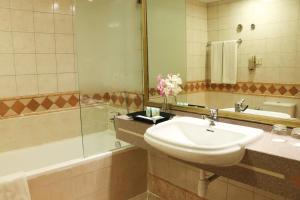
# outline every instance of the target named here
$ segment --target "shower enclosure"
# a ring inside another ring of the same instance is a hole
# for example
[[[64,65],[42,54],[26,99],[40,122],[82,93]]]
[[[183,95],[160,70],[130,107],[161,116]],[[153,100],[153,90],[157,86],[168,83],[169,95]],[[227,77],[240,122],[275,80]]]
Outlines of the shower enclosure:
[[[141,36],[140,5],[137,0],[96,0],[92,1],[86,0],[78,0],[76,3],[75,28],[75,41],[77,52],[77,63],[79,79],[80,102],[84,155],[87,156],[129,145],[124,142],[116,140],[114,125],[114,117],[121,114],[125,114],[130,111],[142,108],[142,79]]]
[[[32,8],[26,7],[27,13],[35,20],[27,20],[25,25],[18,23],[14,30],[0,31],[1,38],[5,38],[0,42],[0,145],[0,176],[22,171],[29,171],[101,153],[128,146],[129,144],[115,139],[114,116],[143,108],[142,84],[142,61],[140,3],[136,0],[61,0],[59,1],[33,1]],[[0,8],[5,9],[8,19],[11,13],[17,14],[19,9],[0,4]],[[12,45],[15,39],[20,45]],[[14,58],[16,62],[10,61]]]

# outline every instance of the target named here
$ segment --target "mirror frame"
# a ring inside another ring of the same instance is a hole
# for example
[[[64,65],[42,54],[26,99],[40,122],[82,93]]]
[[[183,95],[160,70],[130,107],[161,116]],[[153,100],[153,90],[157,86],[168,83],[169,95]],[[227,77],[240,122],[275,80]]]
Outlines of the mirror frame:
[[[142,45],[143,65],[144,71],[143,69],[144,87],[144,106],[158,107],[162,107],[162,103],[150,102],[149,95],[149,73],[148,50],[148,37],[147,14],[147,0],[141,0],[141,8],[142,30]],[[291,128],[300,127],[300,119],[283,119],[272,117],[241,113],[232,112],[224,111],[219,111],[219,117],[224,118],[239,120],[258,123],[271,125],[278,124],[283,124]],[[169,106],[170,110],[179,111],[198,114],[207,115],[209,114],[209,109],[202,108],[188,107],[179,106],[170,104]]]

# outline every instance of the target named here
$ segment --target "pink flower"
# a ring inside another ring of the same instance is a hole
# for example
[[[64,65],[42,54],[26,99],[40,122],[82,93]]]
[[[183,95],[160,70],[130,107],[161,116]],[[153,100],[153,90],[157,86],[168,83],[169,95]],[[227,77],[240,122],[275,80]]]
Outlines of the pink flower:
[[[181,87],[182,81],[179,74],[175,75],[171,74],[168,74],[166,78],[164,79],[161,74],[157,76],[157,89],[160,95],[163,96],[175,96],[182,91]]]
[[[165,80],[160,77],[158,77],[157,81],[158,79],[158,83],[157,88],[161,96],[164,96],[165,94],[164,90],[165,86]]]

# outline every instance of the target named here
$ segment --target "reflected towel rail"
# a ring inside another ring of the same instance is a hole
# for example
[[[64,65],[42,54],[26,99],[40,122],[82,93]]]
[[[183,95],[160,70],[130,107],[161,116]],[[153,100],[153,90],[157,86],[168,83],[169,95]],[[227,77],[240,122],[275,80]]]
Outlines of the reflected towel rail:
[[[240,45],[241,43],[242,45],[243,40],[241,38],[235,41]],[[211,46],[211,42],[210,40],[207,44],[207,46]]]

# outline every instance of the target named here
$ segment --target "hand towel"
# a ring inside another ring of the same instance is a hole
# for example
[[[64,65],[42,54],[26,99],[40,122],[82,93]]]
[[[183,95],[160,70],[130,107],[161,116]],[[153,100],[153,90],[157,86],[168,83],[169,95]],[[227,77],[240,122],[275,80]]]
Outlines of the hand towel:
[[[19,173],[11,175],[8,176],[0,177],[0,200],[31,200],[31,198],[29,190],[26,176],[22,173]]]
[[[223,51],[223,75],[222,82],[226,84],[236,84],[237,80],[237,51],[238,45],[236,41],[236,40],[232,41],[226,41],[224,42]]]
[[[223,62],[223,42],[212,42],[211,45],[211,63],[211,83],[222,83],[222,76],[223,72],[222,68]]]

